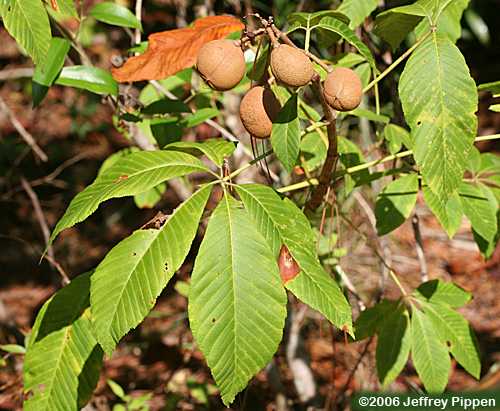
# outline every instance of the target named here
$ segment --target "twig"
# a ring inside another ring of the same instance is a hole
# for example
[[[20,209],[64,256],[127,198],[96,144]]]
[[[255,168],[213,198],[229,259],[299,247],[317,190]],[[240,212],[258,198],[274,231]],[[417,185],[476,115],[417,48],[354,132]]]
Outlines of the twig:
[[[22,67],[24,68],[7,69],[0,71],[0,81],[5,81],[22,78],[28,77],[32,77],[34,73],[34,68],[26,68]]]
[[[51,245],[49,244],[50,232],[49,228],[42,210],[37,196],[30,185],[24,177],[21,177],[21,183],[23,188],[32,202],[33,208],[41,229],[45,244],[47,247],[47,253],[45,257],[57,270],[61,276],[62,282],[64,286],[70,282],[68,277],[60,265],[55,261],[53,249]]]
[[[28,145],[33,151],[43,162],[47,162],[48,158],[44,151],[38,146],[35,140],[31,134],[27,131],[7,105],[0,95],[0,110],[4,112],[7,116],[14,127]]]
[[[137,19],[140,24],[142,20],[142,0],[136,0],[135,9],[135,14]],[[135,31],[135,35],[134,40],[136,45],[139,45],[141,42],[141,29],[136,27]]]
[[[324,96],[323,88],[321,84],[319,75],[314,77],[313,84],[320,98],[323,109],[324,115],[328,124],[327,126],[328,146],[326,158],[321,171],[318,181],[318,186],[313,192],[305,207],[307,210],[314,211],[322,202],[325,194],[329,186],[338,161],[338,145],[336,127],[336,112],[330,108]]]
[[[416,251],[418,260],[420,265],[421,277],[421,282],[423,283],[428,281],[428,270],[424,250],[421,233],[419,221],[419,217],[416,210],[412,218],[412,225],[416,244]]]

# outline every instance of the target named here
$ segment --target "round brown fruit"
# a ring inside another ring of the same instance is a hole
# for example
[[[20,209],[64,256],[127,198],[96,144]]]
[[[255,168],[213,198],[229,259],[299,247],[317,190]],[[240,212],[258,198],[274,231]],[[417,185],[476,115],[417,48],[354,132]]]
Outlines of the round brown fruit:
[[[310,82],[314,73],[314,69],[312,64],[308,57],[299,49],[285,44],[282,44],[272,50],[270,63],[272,71],[278,81],[288,86],[296,87],[303,86]]]
[[[228,90],[234,87],[240,82],[244,75],[246,70],[244,55],[240,47],[233,40],[213,40],[203,45],[198,52],[196,65],[199,72],[206,82],[213,88],[220,91]]]
[[[269,137],[271,133],[273,120],[275,120],[280,109],[280,104],[274,94],[270,89],[260,86],[256,86],[249,90],[242,99],[240,106],[240,118],[246,130],[254,137],[264,139]]]
[[[327,76],[324,83],[324,96],[330,106],[338,111],[350,111],[359,106],[362,96],[362,84],[360,78],[353,70],[344,67],[340,67],[335,69],[330,73]]]

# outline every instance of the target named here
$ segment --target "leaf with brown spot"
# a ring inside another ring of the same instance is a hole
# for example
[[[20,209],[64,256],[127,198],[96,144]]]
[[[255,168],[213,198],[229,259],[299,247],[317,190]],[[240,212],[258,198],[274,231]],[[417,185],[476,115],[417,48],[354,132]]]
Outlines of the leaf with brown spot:
[[[118,82],[126,82],[163,79],[195,64],[197,54],[202,45],[212,40],[225,38],[229,34],[244,28],[243,23],[234,16],[225,15],[221,16],[210,16],[196,20],[192,27],[171,30],[153,34],[148,37],[149,44],[145,54],[129,58],[123,66],[112,70],[113,76]]]
[[[278,264],[282,281],[285,283],[295,278],[300,272],[300,268],[290,253],[287,247],[283,244],[281,248],[278,260]]]

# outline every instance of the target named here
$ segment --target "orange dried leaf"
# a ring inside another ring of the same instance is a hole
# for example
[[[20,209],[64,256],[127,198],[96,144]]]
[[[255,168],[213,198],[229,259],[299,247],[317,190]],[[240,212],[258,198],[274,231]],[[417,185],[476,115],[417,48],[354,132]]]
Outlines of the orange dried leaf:
[[[278,265],[282,281],[285,283],[295,278],[300,272],[300,268],[290,253],[287,247],[283,244],[280,250],[278,261]]]
[[[56,0],[51,0],[51,8],[52,6],[53,10],[58,11],[59,9],[58,5]]]
[[[226,15],[222,16],[210,16],[196,20],[192,27],[171,30],[153,34],[148,37],[149,44],[148,48],[144,54],[130,58],[123,66],[112,70],[113,77],[119,82],[128,82],[146,80],[156,80],[168,77],[183,69],[190,67],[195,64],[198,52],[202,45],[212,40],[224,38],[229,34],[244,28],[243,23],[234,16]]]

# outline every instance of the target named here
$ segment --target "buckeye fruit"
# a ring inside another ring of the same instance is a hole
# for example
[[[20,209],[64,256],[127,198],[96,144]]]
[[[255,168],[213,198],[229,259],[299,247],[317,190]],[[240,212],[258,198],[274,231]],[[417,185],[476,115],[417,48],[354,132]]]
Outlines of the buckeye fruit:
[[[273,49],[271,54],[270,65],[274,75],[278,81],[288,86],[297,87],[303,86],[310,82],[314,73],[314,69],[312,64],[308,57],[299,49],[285,44],[281,44]]]
[[[358,75],[351,69],[342,67],[338,67],[328,74],[324,83],[324,95],[327,102],[331,107],[338,111],[350,111],[359,106],[362,96],[362,84]]]
[[[244,75],[246,70],[244,55],[242,50],[233,40],[214,40],[204,44],[200,49],[198,53],[196,66],[198,71],[211,88],[221,91],[229,90],[234,87],[240,82]]]
[[[262,139],[268,138],[271,134],[272,128],[272,124],[280,110],[280,104],[272,91],[268,88],[257,86],[249,90],[242,99],[240,106],[240,118],[246,130],[254,137]]]

